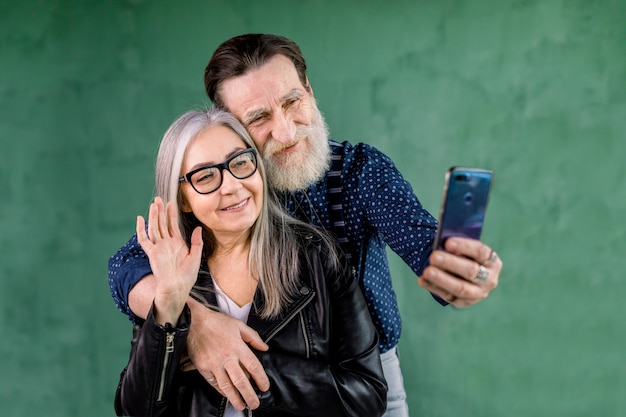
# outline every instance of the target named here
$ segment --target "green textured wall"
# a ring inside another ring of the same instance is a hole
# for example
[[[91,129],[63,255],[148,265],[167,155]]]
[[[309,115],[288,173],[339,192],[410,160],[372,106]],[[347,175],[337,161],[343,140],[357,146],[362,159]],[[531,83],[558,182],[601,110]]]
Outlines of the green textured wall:
[[[212,50],[227,37],[246,32],[273,32],[291,37],[300,44],[310,65],[310,80],[336,140],[367,141],[389,154],[412,183],[426,208],[437,213],[445,168],[458,163],[492,168],[497,175],[483,239],[497,248],[505,262],[500,287],[482,304],[466,310],[441,309],[415,283],[416,279],[393,254],[392,265],[405,325],[400,348],[412,416],[626,416],[625,313],[626,111],[626,2],[581,0],[267,1],[20,1],[0,0],[0,303],[1,353],[0,400],[3,416],[111,416],[114,389],[128,353],[130,325],[114,307],[107,285],[107,259],[133,233],[135,214],[144,213],[152,192],[152,167],[158,141],[167,126],[178,114],[207,102],[202,89],[202,72]]]

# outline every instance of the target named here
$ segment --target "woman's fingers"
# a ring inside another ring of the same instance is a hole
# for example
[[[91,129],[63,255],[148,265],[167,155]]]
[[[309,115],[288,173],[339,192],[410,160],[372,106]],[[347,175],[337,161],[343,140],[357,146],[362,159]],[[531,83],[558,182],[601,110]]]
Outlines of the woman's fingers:
[[[148,236],[151,242],[154,243],[158,240],[173,236],[172,232],[175,228],[177,231],[177,216],[175,203],[173,202],[168,203],[168,214],[171,219],[170,223],[173,223],[173,227],[168,225],[165,207],[161,198],[157,196],[151,204],[149,209],[148,230]]]
[[[160,197],[156,196],[153,204],[157,205],[158,221],[159,234],[162,238],[166,238],[171,236],[168,230],[168,224],[166,215],[165,208],[163,201]],[[168,205],[172,205],[171,201]]]
[[[142,215],[138,215],[136,222],[136,232],[138,241],[142,248],[146,251],[146,246],[150,241],[147,232],[146,227],[145,220]]]
[[[200,258],[202,250],[203,245],[202,232],[202,228],[199,226],[193,230],[192,235],[190,240],[191,246],[190,250],[192,257]]]
[[[158,222],[159,216],[157,203],[152,202],[149,209],[148,224],[148,236],[151,242],[154,243],[161,238]]]
[[[167,231],[171,237],[182,238],[180,230],[178,226],[179,222],[178,221],[178,212],[175,201],[171,201],[167,203],[166,211],[167,217]]]

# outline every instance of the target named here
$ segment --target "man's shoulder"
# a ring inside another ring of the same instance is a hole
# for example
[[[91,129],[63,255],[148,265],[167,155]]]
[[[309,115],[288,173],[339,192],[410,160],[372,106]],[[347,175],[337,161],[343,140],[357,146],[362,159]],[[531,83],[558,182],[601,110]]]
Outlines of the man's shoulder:
[[[388,156],[372,145],[362,142],[352,143],[348,141],[338,142],[330,139],[331,152],[333,156],[341,156],[343,163],[345,169],[355,164],[361,166],[372,163],[377,164],[382,162],[386,164],[394,164]]]
[[[363,142],[357,142],[353,143],[349,141],[343,141],[341,142],[333,140],[329,140],[330,145],[332,153],[347,153],[360,151],[377,152],[381,152],[373,146]]]

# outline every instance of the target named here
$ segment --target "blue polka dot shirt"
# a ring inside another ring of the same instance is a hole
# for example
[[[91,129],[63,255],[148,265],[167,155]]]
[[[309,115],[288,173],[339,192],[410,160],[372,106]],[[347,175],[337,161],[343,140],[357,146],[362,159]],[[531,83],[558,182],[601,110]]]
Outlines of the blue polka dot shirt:
[[[353,145],[348,142],[339,143],[331,141],[333,167],[324,178],[305,191],[281,194],[286,210],[305,221],[315,224],[333,232],[348,256],[355,272],[355,276],[364,293],[373,321],[379,334],[379,346],[384,353],[398,344],[402,326],[396,295],[393,288],[386,251],[387,245],[404,260],[419,277],[426,266],[433,243],[437,222],[421,205],[411,186],[401,175],[389,157],[370,145],[361,143]],[[137,281],[151,272],[148,260],[134,236],[109,260],[109,282],[112,296],[119,310],[125,313],[134,323],[135,317],[128,306],[128,294]],[[328,197],[334,192],[338,197]]]

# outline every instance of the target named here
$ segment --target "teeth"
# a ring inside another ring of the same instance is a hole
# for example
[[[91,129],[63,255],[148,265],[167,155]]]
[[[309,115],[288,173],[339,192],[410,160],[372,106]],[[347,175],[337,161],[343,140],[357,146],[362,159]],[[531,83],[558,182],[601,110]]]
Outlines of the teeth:
[[[245,200],[240,203],[234,206],[229,207],[224,210],[232,210],[237,209],[243,206],[244,206],[247,201],[248,200]]]

